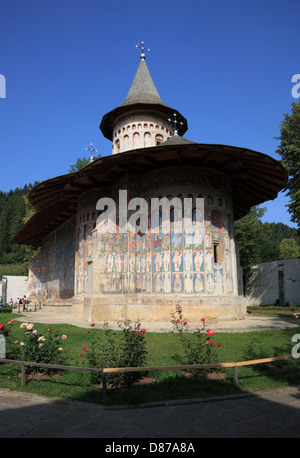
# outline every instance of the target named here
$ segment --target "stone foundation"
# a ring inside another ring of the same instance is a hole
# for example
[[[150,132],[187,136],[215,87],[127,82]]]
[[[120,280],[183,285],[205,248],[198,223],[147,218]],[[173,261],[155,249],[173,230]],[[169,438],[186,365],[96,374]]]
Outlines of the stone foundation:
[[[182,296],[172,296],[172,299],[163,297],[159,298],[153,294],[146,297],[139,297],[135,295],[113,296],[102,295],[104,296],[85,297],[83,300],[82,318],[88,321],[99,322],[108,322],[126,320],[134,321],[138,319],[145,322],[169,323],[171,319],[171,313],[175,312],[177,304],[182,306],[184,318],[192,322],[199,321],[202,317],[221,320],[240,319],[244,318],[246,314],[247,300],[242,296],[215,296],[196,298],[189,298]]]

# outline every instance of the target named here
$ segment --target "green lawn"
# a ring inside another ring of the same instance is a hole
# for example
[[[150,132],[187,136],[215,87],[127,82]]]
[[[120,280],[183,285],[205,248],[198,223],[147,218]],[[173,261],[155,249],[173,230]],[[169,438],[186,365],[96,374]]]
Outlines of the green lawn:
[[[233,385],[233,373],[232,368],[227,368],[214,380],[205,378],[197,379],[186,376],[183,371],[160,371],[148,374],[148,379],[139,385],[124,389],[108,389],[107,399],[103,401],[103,393],[100,386],[91,386],[88,373],[71,371],[66,371],[63,375],[50,378],[42,377],[38,379],[27,379],[25,386],[21,386],[21,382],[19,366],[4,364],[0,365],[0,387],[15,390],[37,393],[41,395],[63,397],[89,402],[96,402],[108,404],[128,404],[219,395],[225,395],[299,384],[300,368],[299,359],[294,359],[281,363],[277,363],[273,366],[251,366],[238,368],[239,388]],[[218,362],[231,362],[275,356],[290,355],[293,344],[291,340],[294,334],[300,333],[299,329],[294,331],[267,331],[243,333],[217,333],[214,337],[215,343],[221,343],[221,347],[217,347]],[[147,365],[154,366],[186,364],[183,348],[178,334],[168,333],[145,333],[148,355]],[[90,335],[87,330],[70,325],[35,324],[35,329],[43,332],[49,327],[67,335],[67,339],[62,342],[63,352],[69,366],[84,366],[84,359],[80,354],[84,345],[88,347]],[[12,325],[12,334],[16,340],[20,340],[24,334],[20,327],[21,322],[15,321]],[[0,324],[12,320],[15,315],[0,313]],[[104,333],[102,330],[91,328],[91,332]]]

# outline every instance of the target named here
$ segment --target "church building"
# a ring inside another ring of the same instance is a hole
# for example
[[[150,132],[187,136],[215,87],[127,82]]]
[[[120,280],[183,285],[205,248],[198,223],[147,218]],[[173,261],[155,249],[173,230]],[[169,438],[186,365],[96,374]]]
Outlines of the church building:
[[[246,313],[246,302],[243,291],[238,249],[233,230],[234,221],[246,215],[251,207],[276,197],[287,181],[286,171],[279,162],[268,155],[245,148],[215,144],[196,143],[183,137],[188,128],[187,120],[177,109],[167,106],[161,99],[149,72],[142,43],[140,62],[128,94],[123,103],[103,116],[100,126],[101,133],[112,142],[112,154],[92,160],[80,171],[46,180],[33,188],[28,199],[37,211],[13,239],[13,243],[41,247],[40,254],[30,262],[27,296],[54,314],[62,310],[89,322],[116,322],[123,319],[170,323],[170,315],[178,304],[183,307],[185,317],[192,321],[205,317],[224,319],[242,318]],[[136,215],[138,208],[134,206],[137,198],[145,204],[147,226],[136,230],[120,221],[125,208],[129,217]],[[169,218],[164,220],[161,206],[153,208],[152,202],[169,202]],[[103,202],[116,202],[115,212],[109,212]]]

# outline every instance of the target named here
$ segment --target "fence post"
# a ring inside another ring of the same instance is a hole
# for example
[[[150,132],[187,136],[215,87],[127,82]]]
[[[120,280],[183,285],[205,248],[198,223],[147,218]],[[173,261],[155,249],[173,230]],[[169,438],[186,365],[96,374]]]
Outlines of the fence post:
[[[238,386],[238,375],[237,366],[233,366],[233,372],[234,384],[237,388]]]
[[[25,365],[23,364],[21,364],[21,382],[23,387],[25,384],[26,376],[25,369]]]
[[[102,384],[103,394],[103,398],[106,399],[107,392],[106,391],[106,375],[103,371],[102,374]]]

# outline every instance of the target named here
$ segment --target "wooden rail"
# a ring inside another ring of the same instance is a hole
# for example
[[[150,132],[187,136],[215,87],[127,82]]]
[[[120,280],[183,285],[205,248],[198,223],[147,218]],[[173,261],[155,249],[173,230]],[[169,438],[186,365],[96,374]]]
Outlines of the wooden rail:
[[[235,386],[238,386],[238,375],[237,368],[243,366],[254,365],[285,360],[292,359],[291,355],[286,356],[274,357],[255,360],[242,361],[238,362],[218,363],[210,364],[188,365],[153,366],[137,367],[106,368],[91,368],[63,365],[57,365],[45,363],[40,363],[2,358],[0,358],[0,363],[13,364],[21,365],[21,375],[22,385],[25,385],[26,377],[25,370],[25,366],[31,366],[49,368],[61,370],[70,370],[77,371],[96,372],[102,374],[103,390],[103,396],[106,397],[106,392],[107,388],[106,383],[106,374],[111,373],[143,372],[154,371],[177,370],[189,370],[204,369],[233,367],[233,382]]]
[[[62,370],[84,371],[89,372],[95,372],[102,373],[103,371],[102,369],[96,368],[90,368],[73,366],[63,365],[57,365],[45,363],[39,363],[26,361],[6,359],[7,358],[0,358],[0,363],[13,364],[21,365],[21,380],[22,386],[24,386],[26,381],[25,366],[29,366],[47,368]]]

